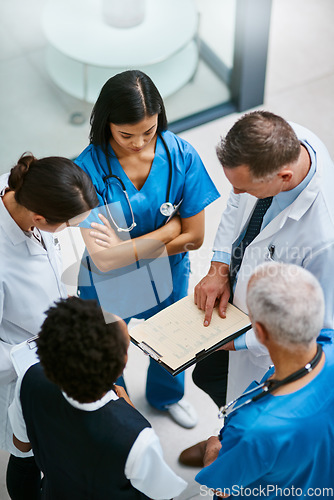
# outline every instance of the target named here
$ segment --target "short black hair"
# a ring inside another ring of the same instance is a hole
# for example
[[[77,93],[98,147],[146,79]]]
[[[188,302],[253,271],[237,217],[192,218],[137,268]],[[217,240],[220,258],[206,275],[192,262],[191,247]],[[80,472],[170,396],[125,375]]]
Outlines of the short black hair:
[[[46,318],[43,323],[37,342],[37,353],[47,378],[56,384],[70,397],[81,403],[93,402],[101,398],[105,392],[109,391],[118,377],[124,369],[128,344],[121,321],[116,320],[110,323],[106,323],[101,309],[94,300],[84,300],[77,297],[72,297],[60,300],[46,312]]]
[[[101,146],[104,152],[111,137],[110,123],[118,125],[131,124],[135,124],[149,116],[158,115],[158,125],[157,129],[159,132],[167,129],[167,120],[165,108],[163,100],[157,88],[149,76],[138,70],[128,70],[111,77],[104,85],[101,90],[98,98],[92,110],[90,121],[91,126],[90,135],[90,143]]]
[[[18,204],[35,213],[44,217],[49,224],[63,223],[94,208],[98,205],[98,198],[90,177],[77,165],[72,161],[63,157],[48,157],[37,159],[30,153],[24,153],[10,172],[8,183],[9,189],[15,192],[15,199]]]
[[[218,158],[223,167],[232,168],[242,165],[247,165],[254,179],[260,179],[273,175],[278,172],[281,168],[297,161],[299,157],[301,149],[300,142],[293,129],[288,122],[281,117],[267,111],[254,111],[244,115],[237,121],[226,135],[217,146],[216,150]]]

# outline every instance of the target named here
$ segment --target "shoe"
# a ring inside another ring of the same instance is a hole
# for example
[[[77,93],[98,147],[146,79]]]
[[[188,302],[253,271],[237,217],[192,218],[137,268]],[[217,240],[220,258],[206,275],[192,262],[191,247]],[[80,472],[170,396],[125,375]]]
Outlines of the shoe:
[[[207,441],[202,441],[186,449],[181,453],[179,457],[179,461],[181,464],[193,467],[204,467],[203,461],[205,453],[206,445]]]
[[[182,399],[176,403],[170,405],[166,405],[166,408],[173,420],[181,426],[185,428],[191,428],[195,427],[198,421],[198,418],[195,410],[190,403],[183,399]]]

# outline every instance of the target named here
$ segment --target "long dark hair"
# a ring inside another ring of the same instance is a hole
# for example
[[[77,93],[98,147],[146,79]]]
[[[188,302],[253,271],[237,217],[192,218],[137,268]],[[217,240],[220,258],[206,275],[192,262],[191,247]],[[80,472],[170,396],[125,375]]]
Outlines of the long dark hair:
[[[37,159],[30,153],[24,153],[20,158],[16,166],[11,169],[8,181],[9,189],[15,192],[15,198],[16,202],[31,211],[44,217],[48,223],[63,223],[74,217],[94,208],[98,205],[98,201],[95,189],[88,175],[71,160],[61,157],[49,157]]]
[[[167,129],[167,119],[163,100],[157,88],[149,76],[138,70],[129,70],[118,74],[108,80],[101,89],[99,96],[93,108],[90,120],[91,127],[90,134],[90,143],[101,146],[105,151],[111,136],[109,123],[118,124],[133,124],[137,123],[146,117],[158,114],[158,130],[159,132]]]

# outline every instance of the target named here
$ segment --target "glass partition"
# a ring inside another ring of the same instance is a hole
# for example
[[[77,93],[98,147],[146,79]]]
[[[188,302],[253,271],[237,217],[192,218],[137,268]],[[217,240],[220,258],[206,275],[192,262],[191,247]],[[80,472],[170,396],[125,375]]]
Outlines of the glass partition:
[[[236,6],[237,0],[195,0],[198,13],[198,25],[197,40],[199,56],[196,72],[190,81],[180,90],[165,100],[169,122],[174,122],[204,111],[230,101],[231,95],[230,82],[234,56],[234,46],[236,15]]]
[[[197,37],[198,49],[198,63],[196,71],[190,81],[180,90],[165,100],[171,129],[176,132],[191,128],[236,111],[241,112],[263,103],[270,20],[272,0],[195,0],[199,18]]]

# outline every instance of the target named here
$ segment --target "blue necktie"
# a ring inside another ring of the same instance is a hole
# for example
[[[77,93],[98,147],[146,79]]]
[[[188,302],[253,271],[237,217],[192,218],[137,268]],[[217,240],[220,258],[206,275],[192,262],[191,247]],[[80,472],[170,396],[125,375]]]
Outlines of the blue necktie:
[[[251,217],[246,231],[243,239],[240,241],[238,247],[232,248],[232,252],[230,266],[230,272],[231,292],[233,291],[233,287],[236,276],[240,268],[241,264],[244,254],[246,248],[255,238],[260,232],[264,216],[272,202],[272,197],[268,197],[263,199],[258,199]]]

